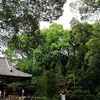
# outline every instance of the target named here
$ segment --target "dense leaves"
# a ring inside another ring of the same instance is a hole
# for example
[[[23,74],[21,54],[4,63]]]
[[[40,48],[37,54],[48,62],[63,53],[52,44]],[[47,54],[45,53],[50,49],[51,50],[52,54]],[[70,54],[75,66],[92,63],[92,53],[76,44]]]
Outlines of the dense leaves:
[[[86,20],[92,21],[99,20],[100,20],[100,16],[99,12],[100,8],[100,1],[98,0],[76,0],[76,1],[71,3],[70,6],[73,13],[74,13],[78,12],[81,16],[81,20],[87,21]]]
[[[26,15],[25,16],[26,19],[28,15],[28,21],[27,25],[24,18],[20,24],[22,28],[23,29],[19,31],[24,34],[16,34],[14,33],[13,37],[9,42],[8,49],[5,54],[13,60],[15,60],[18,69],[23,71],[26,72],[33,74],[33,78],[32,78],[30,86],[26,88],[31,90],[31,88],[34,89],[35,93],[36,93],[42,96],[46,95],[49,99],[53,99],[53,96],[57,93],[58,89],[57,84],[63,80],[68,82],[69,86],[68,89],[73,90],[74,90],[74,94],[76,93],[77,95],[73,95],[72,99],[78,98],[77,97],[77,96],[80,91],[84,91],[85,98],[88,99],[93,97],[90,95],[85,95],[88,93],[96,94],[99,92],[100,88],[100,77],[99,79],[100,73],[100,33],[100,22],[98,21],[97,21],[93,24],[86,23],[82,23],[76,19],[74,17],[71,21],[71,30],[63,29],[63,26],[55,23],[51,24],[49,28],[46,28],[40,31],[39,29],[39,25],[38,21],[42,18],[46,18],[50,21],[54,18],[53,16],[50,20],[48,16],[48,13],[43,13],[43,12],[39,14],[39,18],[37,15],[38,20],[34,20],[38,23],[37,24],[36,28],[33,28],[34,24],[33,25],[29,19],[34,18],[27,14],[27,11],[23,12],[24,7],[26,7],[26,4],[31,7],[33,6],[30,6],[33,1],[29,3],[29,2],[20,1],[24,6],[22,6],[22,15]],[[71,3],[71,5],[75,5],[72,7],[76,7],[79,9],[79,13],[84,17],[86,13],[87,19],[93,12],[94,11],[98,11],[100,6],[94,5],[100,1],[94,1],[90,2],[89,0],[82,0],[75,3]],[[44,0],[40,2],[42,3],[44,2],[43,6],[45,9],[45,3],[49,2],[49,0],[45,1]],[[83,98],[83,94],[80,94],[79,98]],[[57,4],[62,2],[54,1],[56,2],[55,8]],[[98,7],[98,9],[93,9],[96,7],[94,6]],[[10,28],[13,30],[12,25]],[[19,3],[19,1],[19,0],[15,2]],[[10,14],[10,8],[8,8]],[[31,9],[28,9],[29,13]],[[7,5],[10,6],[9,2]],[[44,14],[47,14],[47,15],[44,16]],[[37,2],[37,6],[39,6],[38,4]],[[80,5],[76,5],[80,3]],[[21,7],[20,5],[18,9]],[[51,3],[53,4],[53,2],[50,2]],[[19,13],[18,16],[16,17],[19,17]],[[8,19],[11,20],[12,22],[12,19]],[[41,4],[40,7],[42,6]],[[38,10],[37,8],[36,11]],[[29,27],[28,29],[26,28]]]
[[[8,40],[12,38],[15,34],[24,34],[28,29],[28,31],[33,33],[37,31],[39,31],[39,22],[41,21],[45,21],[52,22],[53,20],[57,20],[63,13],[63,8],[62,10],[64,3],[65,5],[66,0],[52,0],[54,1],[46,0],[41,0],[43,1],[39,0],[1,0],[0,3],[0,31],[2,32],[0,32],[2,43],[4,42],[4,43],[8,42]]]
[[[87,43],[86,46],[87,44],[88,50],[88,51],[85,57],[88,62],[89,68],[88,67],[87,72],[88,70],[87,75],[90,75],[91,76],[90,79],[93,83],[94,84],[95,83],[94,87],[98,86],[99,82],[100,83],[99,79],[100,67],[99,69],[100,61],[100,54],[99,56],[100,50],[100,41],[99,37],[100,39],[99,31],[100,33],[99,29],[100,30],[99,26],[99,22],[97,22],[93,24],[94,29],[93,34],[93,35]],[[88,73],[89,72],[91,73]]]

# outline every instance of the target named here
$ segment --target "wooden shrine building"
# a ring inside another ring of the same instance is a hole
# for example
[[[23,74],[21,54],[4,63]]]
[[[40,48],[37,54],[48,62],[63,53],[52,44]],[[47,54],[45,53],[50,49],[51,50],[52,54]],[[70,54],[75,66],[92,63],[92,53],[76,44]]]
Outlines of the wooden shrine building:
[[[30,80],[32,76],[31,74],[28,74],[20,71],[12,67],[10,62],[7,58],[1,57],[0,58],[0,90],[4,90],[3,89],[6,85],[7,84],[11,82],[18,82],[26,80]]]
[[[7,83],[15,81],[19,81],[26,80],[32,77],[32,75],[30,74],[25,73],[18,70],[12,67],[10,61],[6,58],[0,57],[0,81],[6,81]]]

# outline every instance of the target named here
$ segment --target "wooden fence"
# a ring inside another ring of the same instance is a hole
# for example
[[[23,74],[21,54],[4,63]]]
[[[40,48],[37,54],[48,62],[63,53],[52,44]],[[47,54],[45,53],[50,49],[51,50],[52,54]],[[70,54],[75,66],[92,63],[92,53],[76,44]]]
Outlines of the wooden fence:
[[[8,95],[8,100],[24,100],[24,98],[22,97],[17,96],[19,95]]]

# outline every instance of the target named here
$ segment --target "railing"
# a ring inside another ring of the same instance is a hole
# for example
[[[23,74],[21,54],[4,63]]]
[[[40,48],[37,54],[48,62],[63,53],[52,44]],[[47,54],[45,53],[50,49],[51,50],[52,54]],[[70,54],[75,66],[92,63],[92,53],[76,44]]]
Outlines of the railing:
[[[17,96],[19,95],[8,95],[8,100],[24,100],[24,98],[22,97]]]
[[[21,96],[17,95],[9,95],[5,97],[1,97],[0,100],[36,100],[36,96],[34,95]]]
[[[21,96],[21,97],[17,95],[8,95],[8,99],[6,99],[6,100],[36,100],[36,97],[35,96],[27,95],[27,96]],[[4,100],[5,100],[5,99]]]

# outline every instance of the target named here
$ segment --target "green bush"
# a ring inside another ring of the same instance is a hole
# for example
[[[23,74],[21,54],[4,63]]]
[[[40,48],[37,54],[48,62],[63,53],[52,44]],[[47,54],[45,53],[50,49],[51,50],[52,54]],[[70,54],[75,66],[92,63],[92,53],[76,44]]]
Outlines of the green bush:
[[[100,85],[96,87],[95,90],[96,93],[100,92]]]
[[[60,94],[56,94],[53,98],[53,100],[61,100],[61,95]]]
[[[45,97],[36,97],[36,100],[49,100]]]
[[[76,90],[72,92],[74,93],[72,94],[81,95],[83,94],[82,90]]]
[[[94,96],[90,94],[89,94],[85,96],[86,100],[94,100]]]
[[[68,94],[72,94],[74,92],[72,90],[68,90]]]
[[[100,92],[98,92],[97,97],[99,100],[100,98]]]
[[[84,95],[78,95],[78,100],[84,100]]]
[[[66,94],[65,96],[66,100],[70,100],[70,98],[72,94]]]
[[[85,97],[87,95],[91,93],[90,92],[89,90],[84,90],[83,93]]]
[[[75,94],[73,94],[70,96],[70,100],[78,100],[78,96]]]
[[[94,100],[98,100],[97,96],[94,96]]]

